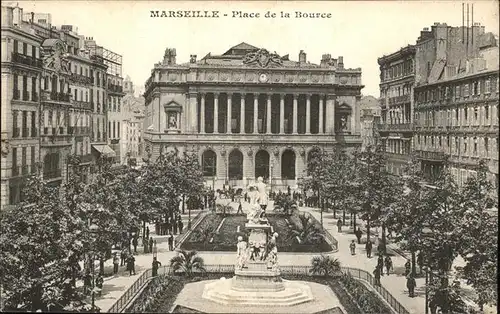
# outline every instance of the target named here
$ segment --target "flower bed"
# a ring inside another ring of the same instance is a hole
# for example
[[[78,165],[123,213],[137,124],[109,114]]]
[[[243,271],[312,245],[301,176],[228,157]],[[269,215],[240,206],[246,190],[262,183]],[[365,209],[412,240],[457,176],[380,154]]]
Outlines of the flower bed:
[[[215,232],[224,217],[222,215],[212,214],[208,214],[187,239],[181,244],[181,248],[186,250],[207,251],[235,251],[238,236],[242,236],[246,240],[245,224],[247,220],[245,215],[226,215],[223,223],[218,233]],[[274,231],[279,234],[277,241],[278,251],[283,252],[309,252],[314,253],[325,252],[329,252],[333,250],[330,244],[323,239],[318,244],[301,244],[290,240],[291,236],[291,231],[288,224],[297,224],[297,220],[295,216],[290,216],[278,213],[268,213],[267,217]],[[238,226],[241,228],[238,233]]]
[[[348,275],[343,274],[339,276],[327,278],[320,276],[298,275],[282,275],[283,279],[315,282],[321,284],[328,285],[337,296],[346,312],[350,314],[369,314],[392,313],[392,311],[380,298],[376,293],[370,290],[359,281]],[[193,278],[178,276],[162,276],[153,279],[134,302],[127,310],[128,313],[133,312],[137,313],[142,312],[169,312],[172,308],[177,296],[182,290],[185,284],[202,280],[211,280],[223,277],[229,278],[234,275],[231,273],[205,273]],[[173,313],[199,313],[190,309],[182,307],[177,307]]]

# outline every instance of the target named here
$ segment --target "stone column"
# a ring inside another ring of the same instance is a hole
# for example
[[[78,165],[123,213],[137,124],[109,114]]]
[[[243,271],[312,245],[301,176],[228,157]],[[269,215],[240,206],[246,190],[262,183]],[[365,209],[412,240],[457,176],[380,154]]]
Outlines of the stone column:
[[[266,132],[267,134],[271,134],[271,96],[272,96],[271,94],[267,94],[267,116],[266,127],[267,131]]]
[[[239,95],[241,95],[240,102],[240,134],[244,134],[245,132],[245,94],[243,93]]]
[[[310,120],[311,116],[310,111],[310,100],[311,96],[312,95],[308,94],[306,96],[306,129],[305,133],[308,134],[310,134]]]
[[[279,134],[284,134],[284,104],[285,94],[280,94],[280,113],[279,124],[280,128],[279,129]]]
[[[197,120],[197,94],[195,93],[189,93],[188,96],[189,104],[188,111],[189,113],[186,118],[186,129],[190,132],[195,133],[198,131]]]
[[[218,126],[218,98],[219,94],[218,93],[214,93],[214,124],[213,133],[219,133]]]
[[[226,133],[231,134],[232,132],[231,126],[232,116],[232,93],[228,93],[227,96],[227,128]]]
[[[203,92],[201,95],[200,118],[200,133],[204,134],[205,132],[205,95]]]
[[[258,94],[255,94],[254,92],[253,96],[254,100],[254,105],[253,122],[253,133],[256,134],[258,133]]]
[[[334,95],[327,95],[326,98],[326,109],[325,107],[326,112],[326,116],[327,118],[325,122],[324,120],[325,126],[325,133],[330,134],[334,134],[335,130],[335,118]]]
[[[319,95],[319,127],[318,134],[323,134],[323,115],[324,99],[324,95]]]
[[[298,112],[298,94],[294,94],[293,97],[293,134],[297,134],[297,130]]]

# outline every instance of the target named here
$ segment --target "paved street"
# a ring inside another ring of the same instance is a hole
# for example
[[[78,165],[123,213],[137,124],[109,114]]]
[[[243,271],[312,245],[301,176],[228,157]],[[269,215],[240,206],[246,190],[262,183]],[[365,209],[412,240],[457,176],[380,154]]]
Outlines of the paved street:
[[[396,254],[392,257],[395,274],[388,276],[383,276],[381,280],[382,285],[411,313],[416,313],[420,314],[425,312],[425,278],[417,278],[416,298],[409,298],[406,286],[406,279],[403,274],[406,259]],[[342,232],[338,234],[336,221],[331,213],[324,213],[323,218],[324,228],[338,240],[338,252],[332,253],[332,257],[338,258],[343,266],[363,269],[371,273],[374,269],[377,262],[376,254],[370,260],[366,256],[364,245],[357,245],[357,255],[350,255],[349,244],[355,237],[349,227],[344,227]],[[137,254],[136,259],[136,275],[129,276],[125,271],[125,267],[120,267],[119,275],[105,280],[102,296],[96,298],[96,303],[103,311],[107,311],[116,301],[133,283],[143,271],[151,267],[152,254]],[[201,254],[206,264],[232,264],[234,260],[234,252],[207,252]],[[310,265],[311,256],[307,254],[279,253],[279,261],[280,265]],[[163,265],[167,265],[171,257],[177,253],[168,251],[167,243],[164,236],[157,236],[154,232],[154,226],[149,226],[153,237],[158,240],[158,259]],[[320,222],[320,213],[318,209],[304,207],[300,209],[310,213]],[[109,259],[106,263],[106,272],[110,272],[112,268],[111,262]],[[188,218],[187,214],[181,216],[186,227]],[[198,212],[192,211],[192,219]],[[137,252],[143,252],[142,245]]]

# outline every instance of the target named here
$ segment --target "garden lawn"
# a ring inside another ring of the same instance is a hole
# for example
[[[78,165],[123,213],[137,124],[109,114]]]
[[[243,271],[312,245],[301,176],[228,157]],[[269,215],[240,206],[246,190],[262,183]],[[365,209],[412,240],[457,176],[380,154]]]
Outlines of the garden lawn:
[[[224,218],[220,215],[216,214],[208,214],[187,239],[181,244],[181,248],[186,250],[209,251],[236,251],[236,247],[238,236],[242,236],[245,241],[247,241],[247,233],[245,229],[245,224],[247,220],[245,215],[228,215]],[[306,252],[315,253],[328,252],[332,251],[332,247],[323,239],[318,244],[299,244],[297,240],[293,238],[289,225],[298,223],[297,216],[289,216],[282,214],[277,214],[271,213],[266,216],[274,230],[278,235],[277,244],[279,252]],[[219,226],[223,219],[225,220],[217,233],[215,231]],[[240,232],[238,232],[238,226],[240,226]],[[202,235],[210,234],[210,236],[202,236]],[[209,230],[213,231],[211,234]]]

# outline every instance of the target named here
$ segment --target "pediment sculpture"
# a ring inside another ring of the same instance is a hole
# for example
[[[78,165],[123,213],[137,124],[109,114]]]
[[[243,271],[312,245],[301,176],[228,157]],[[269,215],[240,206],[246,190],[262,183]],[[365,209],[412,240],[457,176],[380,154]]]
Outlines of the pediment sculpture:
[[[265,67],[282,66],[283,62],[282,58],[275,52],[271,53],[265,49],[260,49],[259,51],[253,52],[248,53],[244,58],[243,63],[248,65],[259,66],[265,68]]]
[[[44,57],[43,61],[46,68],[52,69],[58,73],[64,73],[69,74],[70,72],[69,70],[66,49],[62,42],[58,42],[50,47],[44,48]]]

